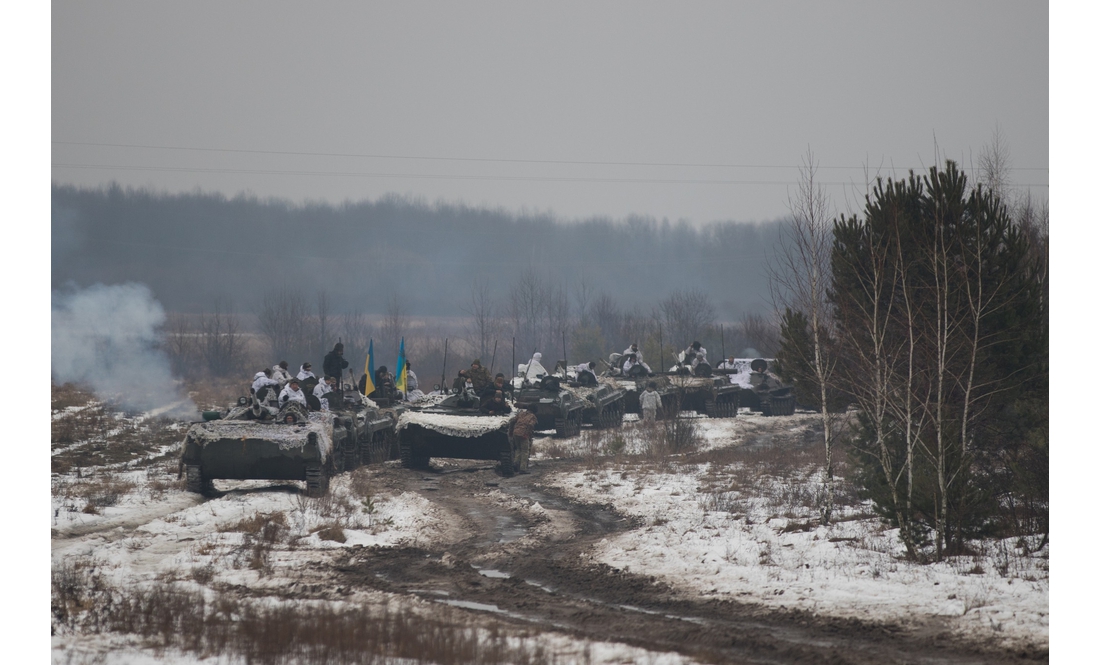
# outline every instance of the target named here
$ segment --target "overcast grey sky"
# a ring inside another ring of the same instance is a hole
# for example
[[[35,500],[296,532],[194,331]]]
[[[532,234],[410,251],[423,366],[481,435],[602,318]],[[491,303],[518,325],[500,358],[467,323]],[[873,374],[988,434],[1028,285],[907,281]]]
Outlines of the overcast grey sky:
[[[717,219],[764,220],[781,216],[807,147],[812,147],[839,210],[859,204],[866,171],[923,168],[936,162],[935,149],[969,167],[998,124],[1011,149],[1014,181],[1045,200],[1048,180],[1048,6],[1044,1],[860,2],[462,2],[337,3],[191,2],[52,2],[52,174],[55,182],[97,185],[112,181],[170,191],[203,190],[332,201],[377,197],[390,192],[511,209],[550,211],[564,217],[640,214],[703,222]]]

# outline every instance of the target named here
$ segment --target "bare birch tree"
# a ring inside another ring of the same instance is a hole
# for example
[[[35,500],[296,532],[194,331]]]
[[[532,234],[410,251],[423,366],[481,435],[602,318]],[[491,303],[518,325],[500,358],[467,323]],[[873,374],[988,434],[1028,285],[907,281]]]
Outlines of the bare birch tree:
[[[831,279],[832,220],[834,216],[831,202],[816,179],[818,166],[812,152],[808,150],[803,160],[797,192],[787,197],[791,214],[777,257],[778,264],[770,267],[773,300],[777,311],[792,310],[804,313],[809,323],[809,348],[788,347],[804,356],[798,359],[801,365],[809,368],[811,381],[818,393],[824,434],[825,458],[825,502],[822,513],[822,524],[830,523],[834,504],[833,433],[835,417],[829,411],[830,396],[835,386],[836,359],[825,346],[827,336],[836,336],[827,292]]]

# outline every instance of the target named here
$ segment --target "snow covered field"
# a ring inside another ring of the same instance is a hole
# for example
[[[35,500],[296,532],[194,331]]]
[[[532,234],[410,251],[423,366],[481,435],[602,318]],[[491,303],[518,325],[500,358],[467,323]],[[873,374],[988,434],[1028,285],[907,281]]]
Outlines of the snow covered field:
[[[1038,538],[974,543],[980,554],[924,565],[907,561],[896,529],[888,529],[865,502],[839,503],[830,526],[819,525],[816,505],[821,485],[821,468],[812,465],[793,477],[773,477],[765,465],[753,466],[750,457],[723,464],[678,462],[665,465],[641,465],[630,459],[589,470],[553,474],[546,483],[579,501],[610,504],[621,513],[639,518],[646,526],[604,540],[592,553],[593,559],[619,569],[659,577],[666,583],[703,594],[868,621],[940,623],[961,634],[1013,644],[1047,645],[1049,634],[1049,587],[1048,548],[1034,552]],[[747,433],[779,421],[744,411],[733,420],[696,419],[705,451],[738,446]],[[797,435],[814,425],[816,414],[799,413],[782,421],[788,434]],[[646,447],[644,429],[635,420],[623,434],[628,453]],[[594,445],[579,437],[573,444],[580,449]]]

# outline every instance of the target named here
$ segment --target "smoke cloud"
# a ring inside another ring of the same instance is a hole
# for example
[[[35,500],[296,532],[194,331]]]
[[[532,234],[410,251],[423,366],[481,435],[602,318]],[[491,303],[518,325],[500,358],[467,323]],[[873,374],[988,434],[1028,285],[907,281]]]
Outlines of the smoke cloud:
[[[166,320],[164,309],[144,284],[128,283],[109,286],[98,284],[82,290],[73,287],[52,291],[52,376],[57,383],[76,382],[90,385],[100,397],[118,398],[125,406],[144,411],[157,410],[167,416],[194,417],[198,410],[170,374],[168,358],[158,346],[157,328]]]

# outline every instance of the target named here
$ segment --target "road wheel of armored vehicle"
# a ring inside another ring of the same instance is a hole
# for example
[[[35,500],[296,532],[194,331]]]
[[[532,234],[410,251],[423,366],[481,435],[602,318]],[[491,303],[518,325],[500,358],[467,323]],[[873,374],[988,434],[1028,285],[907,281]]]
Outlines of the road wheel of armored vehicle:
[[[191,492],[206,495],[212,494],[213,489],[213,485],[211,480],[203,477],[201,465],[186,465],[186,489]]]
[[[358,443],[356,437],[354,421],[350,418],[345,420],[345,426],[347,434],[343,448],[343,462],[342,466],[344,471],[352,471],[360,465],[360,454]]]
[[[559,418],[555,419],[555,438],[567,438],[575,436],[579,434],[581,429],[579,417],[572,415],[568,418]]]
[[[718,411],[718,407],[715,401],[707,399],[709,400],[705,400],[704,407],[705,413],[708,418],[716,418],[721,417]]]
[[[359,446],[361,463],[366,464],[378,464],[385,461],[389,458],[389,442],[385,431],[376,431],[361,440]]]
[[[410,443],[406,442],[401,442],[400,447],[400,456],[403,467],[413,469],[428,469],[430,466],[430,457],[414,449]]]
[[[770,412],[764,415],[783,416],[789,416],[794,414],[795,403],[795,399],[794,395],[787,395],[785,396],[774,396],[769,400],[770,404]]]
[[[312,464],[306,467],[306,478],[307,496],[317,498],[327,495],[329,488],[329,476],[324,466],[319,464]]]
[[[502,476],[507,477],[512,477],[515,472],[513,452],[510,448],[500,453],[500,471]]]

